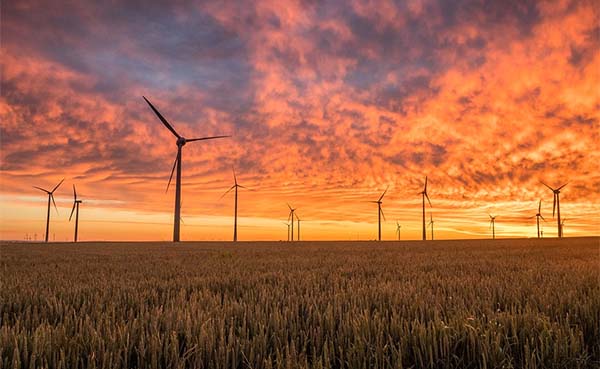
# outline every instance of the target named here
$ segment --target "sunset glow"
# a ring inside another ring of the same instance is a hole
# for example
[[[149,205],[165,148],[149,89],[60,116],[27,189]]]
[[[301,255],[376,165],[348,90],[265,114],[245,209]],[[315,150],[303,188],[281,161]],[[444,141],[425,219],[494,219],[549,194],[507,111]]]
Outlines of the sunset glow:
[[[0,103],[0,239],[44,238],[47,195],[31,186],[50,188],[66,178],[55,195],[59,213],[52,209],[50,240],[72,240],[74,223],[68,221],[74,183],[81,198],[79,240],[170,240],[172,235],[174,190],[164,193],[176,152],[175,140],[141,98],[146,95],[179,132],[188,137],[229,135],[233,138],[187,144],[183,150],[182,240],[228,240],[232,237],[233,195],[221,196],[233,183],[233,166],[241,185],[239,201],[239,240],[286,240],[287,202],[297,208],[302,221],[302,240],[375,240],[377,230],[377,199],[389,185],[383,204],[383,240],[396,239],[396,220],[402,225],[402,239],[421,239],[421,196],[424,179],[427,174],[433,215],[436,238],[491,238],[488,214],[496,215],[496,237],[536,237],[535,215],[541,198],[544,236],[557,237],[556,219],[552,217],[552,193],[540,181],[556,187],[569,182],[559,196],[565,236],[598,236],[600,229],[600,16],[595,1],[405,1],[296,2],[288,1],[169,3],[151,1],[109,2],[24,1],[2,3],[2,79]]]

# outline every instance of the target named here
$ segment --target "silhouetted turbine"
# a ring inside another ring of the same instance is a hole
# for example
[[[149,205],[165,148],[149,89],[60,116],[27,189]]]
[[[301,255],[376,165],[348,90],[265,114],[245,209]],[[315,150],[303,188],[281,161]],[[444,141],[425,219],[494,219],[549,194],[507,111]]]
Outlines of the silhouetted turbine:
[[[402,240],[401,239],[401,226],[397,220],[397,225],[396,232],[398,236],[398,241]]]
[[[153,105],[144,96],[143,98],[158,117],[163,124],[177,139],[176,143],[177,145],[177,154],[171,173],[167,187],[167,192],[175,170],[177,168],[176,181],[176,189],[175,202],[174,219],[173,242],[180,242],[180,230],[181,196],[181,172],[182,148],[186,143],[191,142],[229,137],[231,136],[216,136],[188,139],[187,139],[177,133],[173,127],[169,123]]]
[[[568,184],[567,182],[563,185],[555,189],[540,181],[543,185],[550,189],[553,193],[554,200],[553,203],[553,218],[556,210],[557,216],[558,238],[562,237],[562,231],[560,217],[560,202],[559,198],[560,190]]]
[[[297,225],[297,241],[300,241],[300,224],[301,220],[296,213]]]
[[[72,211],[69,218],[69,221],[71,221],[73,214],[74,211],[75,213],[75,227],[74,238],[74,242],[77,242],[78,238],[78,224],[79,206],[82,202],[82,200],[78,200],[77,197],[76,188],[75,190],[75,186],[73,183],[73,187],[74,201]]]
[[[432,218],[432,214],[430,212],[430,221],[428,225],[432,226],[431,227],[431,240],[434,240],[434,222]]]
[[[427,177],[426,175],[424,188],[423,191],[419,193],[422,194],[422,239],[426,241],[426,234],[425,213],[425,199],[426,197],[430,205],[430,207],[432,207],[431,202],[428,196],[427,191]]]
[[[544,217],[541,214],[541,201],[543,200],[539,200],[538,211],[535,215],[529,218],[530,219],[535,217],[536,218],[537,228],[537,237],[540,238],[541,238],[540,233],[540,218],[545,221],[546,221]]]
[[[234,213],[234,226],[233,241],[237,243],[237,225],[238,203],[238,188],[242,188],[247,189],[246,187],[238,184],[236,175],[235,170],[233,170],[234,180],[234,185],[225,192],[221,197],[222,198],[233,189],[235,190]]]
[[[290,222],[291,226],[291,241],[294,241],[294,213],[296,209],[291,207],[288,203],[287,205],[290,210],[290,212],[288,218],[288,222]]]
[[[290,223],[283,222],[286,226],[287,224],[287,241],[290,241]]]
[[[567,218],[564,218],[561,222],[561,238],[564,234],[564,225]]]
[[[381,241],[381,217],[383,216],[385,222],[385,216],[383,212],[381,207],[383,198],[389,188],[389,184],[386,189],[377,201],[368,201],[372,203],[377,203],[378,207],[378,240]]]
[[[49,235],[49,231],[50,209],[50,203],[52,202],[54,206],[57,213],[58,215],[58,211],[55,202],[53,194],[63,182],[64,178],[52,189],[54,190],[50,191],[49,191],[40,187],[34,186],[33,187],[47,193],[48,195],[47,216],[46,227],[45,238],[45,242],[48,242]]]
[[[492,229],[493,237],[494,240],[495,238],[495,222],[496,216],[491,216],[491,214],[488,214],[490,218],[490,229]]]

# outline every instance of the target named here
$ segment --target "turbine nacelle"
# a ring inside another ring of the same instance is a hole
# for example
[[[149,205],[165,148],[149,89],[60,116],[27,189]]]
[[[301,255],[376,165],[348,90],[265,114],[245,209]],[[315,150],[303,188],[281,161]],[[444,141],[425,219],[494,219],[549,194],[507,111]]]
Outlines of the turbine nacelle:
[[[184,146],[186,144],[187,140],[183,137],[178,137],[176,143],[178,147]]]

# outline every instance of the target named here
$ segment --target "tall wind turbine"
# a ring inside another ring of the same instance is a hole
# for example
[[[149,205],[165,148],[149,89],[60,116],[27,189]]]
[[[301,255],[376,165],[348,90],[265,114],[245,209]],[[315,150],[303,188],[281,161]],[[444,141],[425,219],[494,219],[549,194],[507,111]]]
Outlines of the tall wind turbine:
[[[493,239],[495,239],[495,222],[496,216],[492,216],[491,214],[488,214],[490,218],[490,227],[492,230],[493,235]]]
[[[538,211],[535,216],[530,217],[530,219],[534,217],[536,217],[537,229],[537,234],[538,238],[541,238],[540,233],[540,218],[545,221],[546,221],[544,217],[541,214],[541,200],[539,200]]]
[[[430,207],[432,206],[429,198],[427,192],[427,177],[426,175],[424,188],[423,191],[419,193],[422,194],[422,239],[426,241],[426,233],[425,214],[425,197],[429,203]]]
[[[432,218],[432,214],[430,212],[430,221],[428,225],[432,226],[431,227],[431,240],[434,240],[434,222]]]
[[[167,191],[172,179],[175,169],[177,169],[176,180],[176,189],[175,202],[174,219],[173,242],[179,242],[180,240],[181,189],[182,148],[186,143],[190,142],[214,139],[229,137],[231,136],[215,136],[187,139],[177,133],[171,125],[151,103],[144,96],[143,98],[158,117],[165,127],[177,138],[176,142],[177,148],[177,154],[171,173],[167,187]]]
[[[75,186],[73,183],[73,187],[74,201],[72,211],[69,218],[69,221],[71,221],[73,214],[74,211],[75,213],[75,225],[74,242],[77,242],[78,238],[78,224],[79,206],[82,202],[82,200],[78,200]]]
[[[556,223],[558,227],[558,237],[562,237],[562,229],[560,221],[560,190],[568,184],[570,184],[568,182],[561,186],[557,188],[553,188],[549,186],[543,182],[540,181],[542,184],[550,189],[554,195],[554,203],[552,206],[552,215],[553,219],[555,210],[557,215],[556,222]]]
[[[398,241],[402,240],[401,239],[401,226],[397,220],[397,225],[396,232],[398,236]]]
[[[292,208],[288,203],[287,205],[290,210],[290,212],[288,218],[288,222],[292,223],[291,224],[291,241],[294,241],[294,213],[296,209],[297,208]]]
[[[222,198],[233,189],[235,190],[235,196],[234,194],[235,199],[234,204],[234,228],[233,241],[237,243],[237,225],[238,203],[238,188],[242,188],[247,189],[246,187],[238,184],[236,175],[235,170],[233,170],[234,180],[234,185],[225,192],[221,197]]]
[[[548,188],[553,192],[554,201],[553,202],[553,218],[556,210],[557,215],[558,237],[561,238],[562,236],[562,231],[560,213],[560,202],[559,198],[560,190],[568,184],[567,182],[563,185],[555,189],[552,188],[543,182],[540,182]]]
[[[55,202],[53,194],[63,182],[64,178],[51,190],[53,191],[49,191],[40,187],[34,186],[33,187],[47,193],[48,194],[47,215],[46,227],[45,238],[45,242],[48,242],[49,234],[49,228],[50,212],[50,208],[51,200],[58,214],[58,211]]]
[[[389,187],[389,185],[377,201],[369,201],[369,202],[378,204],[378,240],[381,241],[381,217],[383,216],[385,222],[385,217],[382,210],[381,206],[382,204],[382,200],[387,191]]]

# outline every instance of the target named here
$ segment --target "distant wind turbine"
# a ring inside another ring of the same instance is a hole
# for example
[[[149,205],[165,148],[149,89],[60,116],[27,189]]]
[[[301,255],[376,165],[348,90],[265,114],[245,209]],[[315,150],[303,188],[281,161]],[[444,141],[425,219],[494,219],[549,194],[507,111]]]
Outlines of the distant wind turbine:
[[[296,213],[297,225],[297,241],[300,241],[300,224],[301,220]]]
[[[290,222],[291,226],[291,241],[294,241],[294,213],[296,209],[297,208],[292,208],[288,203],[287,205],[290,210],[290,212],[288,218],[288,222]]]
[[[377,201],[368,201],[372,203],[377,203],[378,207],[378,240],[381,241],[381,219],[382,215],[385,222],[385,216],[383,212],[381,207],[383,198],[389,188],[389,185]]]
[[[430,221],[428,225],[432,226],[431,227],[431,240],[434,240],[434,223],[431,212],[430,214]]]
[[[82,200],[78,200],[75,186],[73,183],[73,187],[74,201],[72,211],[69,218],[69,221],[71,221],[73,214],[74,211],[75,213],[75,225],[74,242],[77,242],[78,238],[78,224],[79,206],[82,202]]]
[[[564,236],[564,225],[567,218],[563,218],[563,220],[561,222],[561,237]]]
[[[234,195],[235,200],[234,201],[234,226],[233,241],[237,243],[237,229],[238,207],[238,188],[242,188],[247,189],[246,187],[238,184],[236,174],[234,169],[233,171],[234,181],[234,185],[227,190],[221,197],[222,198],[233,189],[235,190]]]
[[[57,213],[58,215],[58,211],[55,202],[53,194],[63,182],[64,178],[51,190],[53,191],[49,191],[40,187],[34,186],[33,187],[47,193],[48,194],[47,215],[46,227],[45,238],[45,242],[48,242],[49,236],[49,230],[50,210],[50,206],[51,202],[52,202],[54,206]]]
[[[490,229],[492,229],[493,237],[494,240],[495,238],[495,222],[496,216],[492,216],[491,214],[488,214],[490,218]]]
[[[396,232],[398,236],[398,241],[402,240],[401,239],[401,226],[397,220],[397,225]]]
[[[143,98],[158,117],[163,124],[177,139],[176,143],[177,145],[177,154],[171,173],[167,187],[167,191],[171,182],[175,169],[177,169],[176,180],[176,189],[175,202],[174,219],[173,242],[180,242],[181,194],[181,181],[182,159],[182,148],[186,143],[190,142],[214,139],[229,137],[231,136],[216,136],[188,139],[187,139],[177,133],[171,125],[151,103],[144,96]]]
[[[537,234],[538,238],[541,238],[540,223],[540,218],[545,221],[546,221],[544,217],[542,216],[541,211],[541,201],[543,200],[539,200],[538,211],[535,215],[529,218],[530,219],[535,217],[536,218],[537,228]]]
[[[560,213],[560,202],[559,198],[560,190],[565,187],[568,183],[566,183],[563,185],[555,189],[540,181],[543,185],[550,189],[553,193],[553,218],[556,210],[557,216],[558,237],[561,238],[562,236],[562,231]]]
[[[428,180],[426,175],[424,188],[423,191],[419,193],[422,194],[422,239],[426,241],[426,226],[425,221],[425,197],[429,203],[430,207],[432,207],[431,202],[428,196],[427,189],[427,184]]]
[[[283,222],[287,227],[287,241],[290,241],[290,224],[291,223]]]

